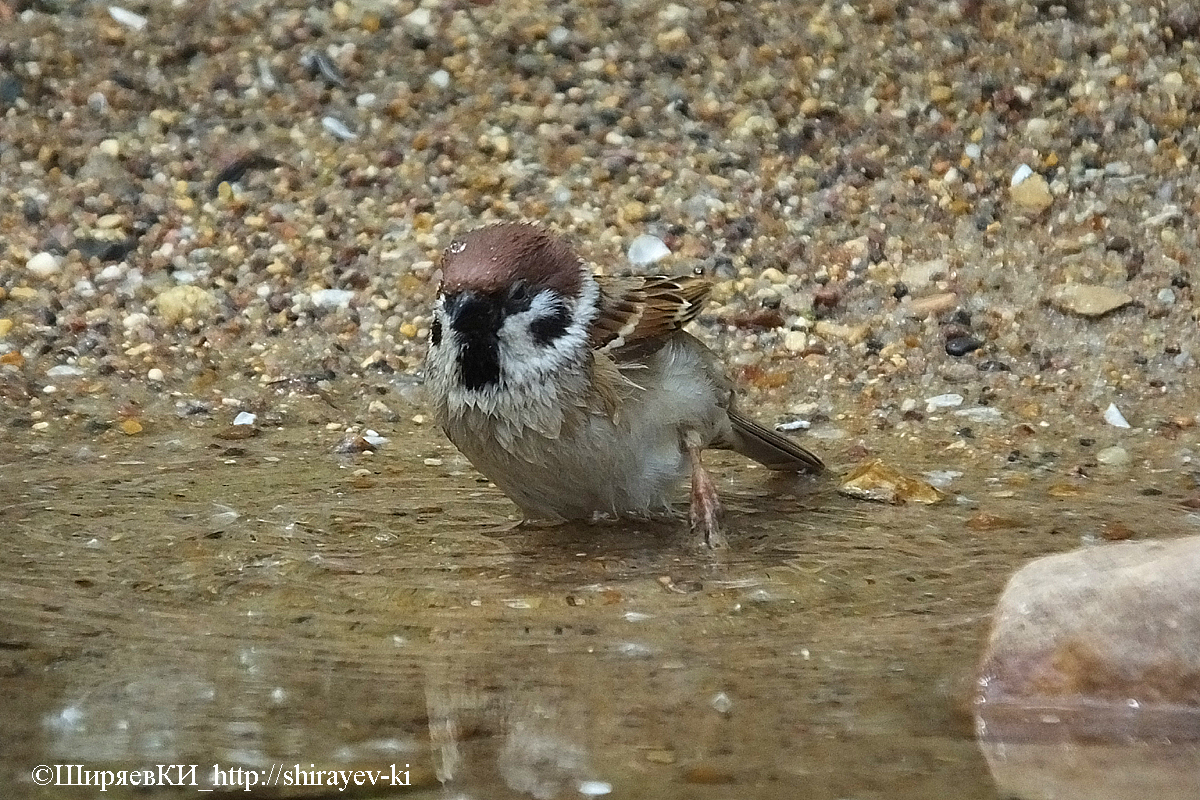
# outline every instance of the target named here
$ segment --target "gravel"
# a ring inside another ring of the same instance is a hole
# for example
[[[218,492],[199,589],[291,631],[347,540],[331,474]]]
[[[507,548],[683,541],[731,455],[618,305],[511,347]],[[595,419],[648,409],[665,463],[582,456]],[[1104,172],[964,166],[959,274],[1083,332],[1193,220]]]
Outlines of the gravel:
[[[160,412],[173,418],[179,396],[199,404],[325,386],[369,402],[364,383],[402,389],[418,379],[438,254],[455,233],[495,220],[534,219],[568,234],[585,257],[608,272],[642,270],[625,255],[647,236],[662,243],[644,270],[684,273],[703,267],[718,283],[696,332],[721,352],[763,416],[803,408],[815,436],[853,441],[857,452],[885,449],[895,436],[962,443],[965,452],[1003,466],[1015,445],[1061,451],[1072,436],[1117,436],[1131,456],[1177,467],[1190,462],[1196,425],[1194,264],[1197,251],[1197,37],[1195,4],[1001,3],[958,2],[601,4],[363,2],[136,4],[137,13],[102,4],[0,2],[0,394],[5,436],[35,436],[28,419],[86,436],[94,419],[119,416],[124,387],[159,384],[176,395]],[[905,410],[905,400],[955,393],[995,434],[962,440],[960,419]],[[1103,423],[1112,402],[1144,427],[1122,432]],[[74,367],[86,378],[45,393],[56,366]]]

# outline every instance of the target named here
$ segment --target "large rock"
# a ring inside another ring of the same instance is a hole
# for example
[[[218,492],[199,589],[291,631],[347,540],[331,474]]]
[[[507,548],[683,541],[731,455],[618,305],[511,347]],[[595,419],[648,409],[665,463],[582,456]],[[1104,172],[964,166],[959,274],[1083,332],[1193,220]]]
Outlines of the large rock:
[[[998,603],[983,663],[976,709],[980,744],[1001,790],[1020,798],[1200,798],[1200,535],[1171,541],[1110,544],[1039,559],[1022,568],[1010,581]]]

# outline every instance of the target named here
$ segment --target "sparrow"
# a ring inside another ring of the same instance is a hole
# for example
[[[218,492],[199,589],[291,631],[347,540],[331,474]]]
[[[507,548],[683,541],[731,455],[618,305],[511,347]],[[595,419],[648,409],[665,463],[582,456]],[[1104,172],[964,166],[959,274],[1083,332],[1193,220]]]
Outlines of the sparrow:
[[[720,504],[715,484],[702,465],[701,454],[706,448],[733,450],[775,471],[818,473],[823,461],[797,443],[746,418],[735,408],[733,386],[716,354],[682,328],[697,316],[712,287],[703,277],[612,277],[595,274],[564,239],[534,224],[507,223],[481,228],[451,242],[441,257],[441,278],[432,315],[425,379],[434,418],[453,444],[531,520],[553,521],[670,515],[676,488],[690,474],[690,525],[700,544],[715,548],[728,546],[720,527]]]

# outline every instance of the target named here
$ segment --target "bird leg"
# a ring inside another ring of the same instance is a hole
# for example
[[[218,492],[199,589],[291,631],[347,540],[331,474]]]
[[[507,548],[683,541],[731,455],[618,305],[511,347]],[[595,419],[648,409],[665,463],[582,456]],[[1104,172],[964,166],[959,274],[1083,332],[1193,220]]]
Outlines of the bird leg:
[[[690,432],[685,438],[691,467],[691,496],[689,519],[692,532],[697,538],[697,544],[713,549],[723,549],[729,546],[720,528],[721,506],[714,481],[703,467],[701,460],[702,447],[694,440],[694,435]]]

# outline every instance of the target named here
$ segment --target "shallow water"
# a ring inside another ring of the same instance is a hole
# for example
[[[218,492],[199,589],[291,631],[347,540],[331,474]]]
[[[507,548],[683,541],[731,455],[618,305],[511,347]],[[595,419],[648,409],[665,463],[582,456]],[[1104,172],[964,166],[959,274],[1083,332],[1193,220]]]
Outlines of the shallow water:
[[[211,428],[168,420],[136,437],[107,431],[85,441],[54,441],[2,466],[0,525],[8,540],[0,556],[0,700],[3,782],[26,794],[81,797],[86,789],[36,789],[28,780],[34,765],[67,763],[114,770],[180,763],[204,788],[218,769],[252,768],[269,794],[342,795],[337,789],[286,786],[313,769],[396,770],[408,787],[352,788],[351,794],[491,798],[580,796],[580,791],[634,797],[989,798],[999,796],[974,736],[971,690],[991,607],[1010,572],[1032,556],[1076,547],[1109,523],[1133,524],[1141,536],[1168,535],[1173,521],[1156,524],[1135,481],[1093,481],[1065,499],[1047,500],[1048,477],[964,475],[953,487],[966,501],[902,508],[861,503],[836,495],[834,477],[784,483],[731,457],[712,458],[727,505],[730,552],[717,556],[691,549],[683,523],[515,528],[512,507],[426,426],[399,422],[378,454],[335,456],[336,431],[289,426],[238,442],[216,439]],[[897,452],[888,457],[914,471],[945,466]]]

